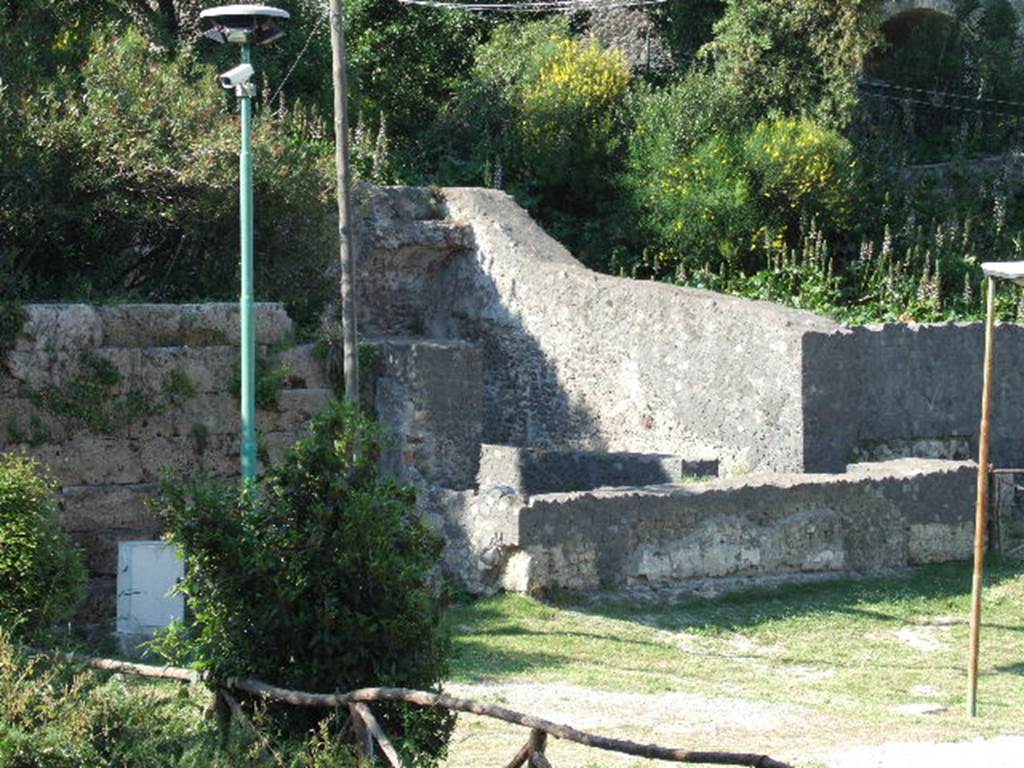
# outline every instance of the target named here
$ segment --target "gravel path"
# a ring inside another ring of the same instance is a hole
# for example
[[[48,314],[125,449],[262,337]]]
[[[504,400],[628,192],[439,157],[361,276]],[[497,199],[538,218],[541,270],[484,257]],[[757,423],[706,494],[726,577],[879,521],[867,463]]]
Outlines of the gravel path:
[[[860,729],[859,738],[848,729],[851,724],[837,721],[812,708],[676,692],[642,694],[601,691],[583,686],[560,683],[493,682],[489,683],[451,685],[447,690],[455,695],[485,700],[603,735],[678,747],[764,752],[801,768],[1020,768],[1024,765],[1024,736],[1000,736],[991,739],[941,743],[896,741],[868,746],[843,747],[843,738],[874,740],[885,736]],[[462,768],[505,764],[526,738],[526,730],[488,719],[462,716],[452,741],[447,768]],[[644,761],[554,740],[549,745],[554,764],[561,768],[653,768],[670,764]]]
[[[1024,736],[1002,736],[991,739],[949,743],[894,743],[834,752],[818,757],[829,768],[1019,768],[1024,762]]]

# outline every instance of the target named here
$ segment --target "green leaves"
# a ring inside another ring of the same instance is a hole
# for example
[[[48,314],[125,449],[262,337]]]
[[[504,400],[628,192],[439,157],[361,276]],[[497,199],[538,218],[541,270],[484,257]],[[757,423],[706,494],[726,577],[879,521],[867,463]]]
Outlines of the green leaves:
[[[56,621],[67,616],[83,593],[85,573],[80,554],[59,527],[57,518],[58,504],[56,483],[36,460],[13,453],[0,453],[0,624],[30,635],[48,629]]]
[[[195,620],[190,641],[177,630],[169,645],[179,657],[191,655],[217,676],[246,675],[305,690],[332,691],[382,684],[436,689],[448,672],[449,641],[441,623],[443,603],[431,585],[430,576],[439,562],[443,543],[415,511],[415,491],[378,475],[378,460],[385,441],[379,427],[350,404],[334,404],[314,419],[311,437],[292,446],[282,463],[243,491],[206,479],[166,484],[161,503],[173,542],[183,549],[187,574],[181,586]],[[386,732],[406,735],[405,751],[432,766],[447,740],[453,722],[446,714],[432,713],[424,733],[409,731],[406,710],[388,707]],[[282,720],[283,725],[304,729],[310,723],[296,715]]]

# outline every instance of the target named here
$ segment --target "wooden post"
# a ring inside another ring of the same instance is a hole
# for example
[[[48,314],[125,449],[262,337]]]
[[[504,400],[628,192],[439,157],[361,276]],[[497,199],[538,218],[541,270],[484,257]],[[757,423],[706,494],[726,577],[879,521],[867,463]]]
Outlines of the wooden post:
[[[547,739],[547,733],[541,730],[535,729],[531,731],[529,742],[529,762],[530,768],[551,768],[545,756],[545,752]]]
[[[351,209],[351,176],[349,142],[347,65],[345,44],[342,0],[330,0],[330,20],[332,47],[333,93],[334,123],[336,144],[337,202],[339,218],[338,227],[340,255],[340,287],[342,314],[343,359],[346,401],[357,402],[359,395],[356,315],[354,291],[355,270],[353,251],[353,235]]]
[[[989,453],[992,385],[992,375],[994,363],[994,299],[996,287],[996,279],[990,276],[987,282],[986,313],[982,402],[979,441],[978,469],[974,550],[974,563],[970,614],[967,709],[969,716],[975,717],[977,713],[977,695],[981,616],[981,600],[984,572],[989,474]]]

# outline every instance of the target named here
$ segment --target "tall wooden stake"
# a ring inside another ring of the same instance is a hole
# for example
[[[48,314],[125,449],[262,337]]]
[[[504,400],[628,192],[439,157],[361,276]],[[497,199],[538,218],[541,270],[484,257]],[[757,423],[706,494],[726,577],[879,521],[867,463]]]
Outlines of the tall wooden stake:
[[[981,615],[981,598],[983,585],[987,519],[989,472],[989,453],[992,385],[992,374],[994,363],[994,300],[996,285],[995,278],[989,277],[987,283],[985,340],[984,351],[983,385],[979,445],[975,535],[970,624],[968,675],[968,695],[967,704],[968,714],[973,718],[977,713],[977,694]]]
[[[338,226],[340,257],[340,288],[342,307],[342,322],[345,399],[355,403],[359,396],[356,315],[354,291],[355,270],[353,253],[351,213],[351,178],[349,142],[347,73],[342,0],[330,0],[330,19],[332,51],[334,124],[336,143],[337,201],[339,220]]]

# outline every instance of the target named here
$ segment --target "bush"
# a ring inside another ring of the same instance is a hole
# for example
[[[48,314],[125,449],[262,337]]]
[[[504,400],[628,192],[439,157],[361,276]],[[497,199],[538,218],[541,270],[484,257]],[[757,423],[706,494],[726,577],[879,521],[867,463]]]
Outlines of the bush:
[[[654,245],[631,271],[671,277],[685,276],[696,270],[720,272],[722,265],[748,275],[764,266],[769,253],[799,246],[803,237],[802,223],[814,221],[817,231],[830,235],[847,222],[857,184],[851,143],[840,134],[804,118],[779,118],[758,123],[753,129],[715,135],[688,151],[684,149],[693,135],[664,109],[665,104],[676,103],[674,92],[664,96],[653,96],[643,115],[626,180]]]
[[[0,229],[15,260],[12,270],[25,273],[34,298],[125,296],[162,300],[233,297],[237,295],[238,201],[238,121],[235,101],[217,86],[215,68],[200,63],[195,54],[184,50],[172,59],[155,53],[136,30],[102,26],[93,36],[90,50],[77,75],[68,70],[43,87],[26,91],[0,112],[0,118],[13,133],[5,139],[15,160],[0,205]],[[332,136],[320,120],[301,107],[279,115],[263,112],[254,127],[256,285],[261,297],[284,300],[301,320],[312,320],[330,289],[322,275],[332,253]]]
[[[67,616],[80,597],[84,586],[85,572],[80,554],[57,525],[57,484],[36,460],[16,454],[0,453],[0,626],[15,627],[21,633],[31,634],[48,629],[53,623]]]
[[[853,147],[845,137],[806,118],[782,118],[759,123],[744,141],[743,150],[744,161],[752,178],[759,202],[775,215],[777,222],[792,231],[801,215],[815,219],[818,225],[831,232],[846,224],[851,214],[856,181]]]
[[[727,0],[724,16],[715,25],[715,40],[702,50],[714,60],[716,73],[723,87],[737,98],[738,105],[752,121],[763,119],[770,113],[807,114],[826,125],[839,128],[849,123],[857,103],[857,81],[865,55],[877,44],[880,3],[876,0],[849,0],[845,2],[823,3],[819,0]]]
[[[416,513],[414,491],[377,475],[383,436],[376,425],[348,404],[336,404],[314,419],[312,436],[294,445],[280,465],[243,491],[206,480],[166,485],[162,501],[172,541],[183,549],[187,574],[181,586],[193,614],[192,641],[170,635],[164,647],[179,645],[219,679],[233,675],[256,676],[280,685],[314,691],[336,691],[380,684],[437,689],[448,670],[449,640],[441,622],[442,604],[427,580],[439,559],[443,543]],[[442,755],[455,719],[443,711],[410,711],[393,706],[382,710],[388,733],[401,738],[406,755],[417,765],[431,765]]]
[[[602,49],[595,41],[574,39],[564,16],[556,16],[539,22],[500,25],[487,43],[478,48],[472,75],[440,118],[433,134],[436,175],[446,184],[479,185],[507,189],[536,214],[555,237],[561,238],[587,263],[603,267],[602,239],[607,241],[609,218],[623,219],[614,183],[621,167],[628,114],[625,110],[632,74],[622,51]]]

